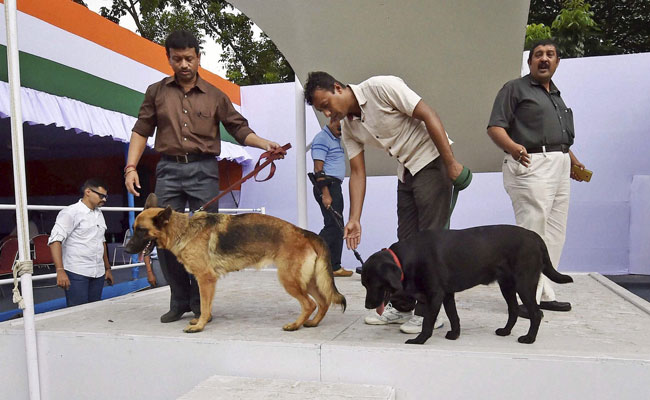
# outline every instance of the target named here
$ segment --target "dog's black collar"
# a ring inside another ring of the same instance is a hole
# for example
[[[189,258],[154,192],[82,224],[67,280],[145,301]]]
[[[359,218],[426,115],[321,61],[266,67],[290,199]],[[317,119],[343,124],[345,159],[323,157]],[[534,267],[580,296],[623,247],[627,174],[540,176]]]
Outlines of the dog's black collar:
[[[392,256],[397,266],[400,270],[401,272],[401,281],[404,281],[404,274],[402,266],[396,254],[389,248],[385,248],[382,250],[385,250],[389,252]]]

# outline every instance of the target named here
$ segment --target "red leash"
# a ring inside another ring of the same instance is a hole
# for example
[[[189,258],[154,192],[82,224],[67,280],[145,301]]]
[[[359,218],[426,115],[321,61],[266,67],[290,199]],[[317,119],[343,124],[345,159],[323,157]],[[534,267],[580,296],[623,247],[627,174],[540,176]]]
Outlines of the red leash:
[[[262,153],[253,170],[248,174],[233,184],[211,200],[206,203],[194,212],[205,211],[206,208],[234,189],[239,185],[254,176],[256,182],[263,182],[272,178],[275,172],[276,167],[273,161],[281,158],[286,154],[287,150],[291,148],[291,144],[289,143],[281,147]],[[257,174],[269,164],[271,164],[269,175],[265,179],[259,180],[257,178]],[[263,158],[266,161],[262,162]]]

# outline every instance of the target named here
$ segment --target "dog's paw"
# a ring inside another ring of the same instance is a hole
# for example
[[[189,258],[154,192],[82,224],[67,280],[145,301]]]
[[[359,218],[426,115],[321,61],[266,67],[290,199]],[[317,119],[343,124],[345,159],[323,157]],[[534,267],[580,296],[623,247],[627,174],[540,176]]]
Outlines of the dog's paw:
[[[530,335],[519,336],[518,341],[519,343],[530,344],[534,343],[535,341],[535,337],[533,337]]]
[[[451,340],[455,340],[460,336],[460,332],[451,330],[450,332],[449,330],[445,336],[445,338]]]
[[[511,334],[511,330],[510,330],[503,328],[498,328],[500,329],[496,329],[495,333],[499,336],[507,336]]]
[[[318,326],[318,323],[317,323],[312,320],[308,320],[302,325],[305,327],[314,327]]]
[[[184,330],[185,333],[195,333],[200,332],[204,329],[203,328],[198,325],[188,325]]]
[[[420,339],[416,337],[417,338],[407,340],[405,343],[408,344],[417,344],[421,345],[425,343],[426,341],[426,339]]]
[[[196,325],[198,323],[199,319],[200,318],[194,318],[190,320],[189,323],[191,325]]]
[[[290,323],[283,326],[283,328],[284,331],[294,331],[298,329],[299,329],[299,325],[298,325],[294,323]]]

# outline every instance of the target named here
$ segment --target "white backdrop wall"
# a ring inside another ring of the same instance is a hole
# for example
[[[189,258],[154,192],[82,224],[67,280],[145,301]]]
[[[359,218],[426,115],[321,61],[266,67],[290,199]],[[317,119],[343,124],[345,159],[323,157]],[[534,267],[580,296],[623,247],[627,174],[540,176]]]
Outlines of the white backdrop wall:
[[[650,54],[563,59],[554,78],[567,105],[574,110],[576,141],[572,149],[577,156],[594,174],[591,183],[573,182],[566,243],[559,269],[566,271],[595,271],[607,274],[635,273],[650,274],[650,255],[645,249],[650,241],[650,207],[643,204],[650,180],[643,177],[650,176],[650,144],[650,81],[647,76],[650,66]],[[242,111],[258,134],[281,143],[295,142],[294,89],[293,83],[242,87]],[[501,172],[475,174],[471,186],[460,195],[452,221],[452,229],[488,224],[514,224],[514,217],[510,201],[503,188]],[[362,218],[363,236],[359,251],[364,258],[396,241],[396,176],[368,177],[366,198]],[[242,207],[266,206],[267,213],[297,223],[295,168],[296,149],[292,149],[286,159],[278,162],[277,176],[266,183],[246,183],[242,192]],[[317,233],[322,226],[322,217],[310,191],[308,197],[308,228]],[[320,129],[312,109],[307,108],[307,144]],[[344,250],[343,264],[347,269],[359,266],[351,252]],[[347,178],[344,185],[345,213],[347,218],[348,187]],[[307,166],[311,170],[313,164],[307,152]],[[475,135],[487,135],[483,129]],[[634,190],[631,182],[636,175]],[[484,115],[486,125],[490,115]],[[259,153],[251,150],[255,159]],[[635,266],[630,270],[630,259]],[[635,217],[630,217],[633,208]]]

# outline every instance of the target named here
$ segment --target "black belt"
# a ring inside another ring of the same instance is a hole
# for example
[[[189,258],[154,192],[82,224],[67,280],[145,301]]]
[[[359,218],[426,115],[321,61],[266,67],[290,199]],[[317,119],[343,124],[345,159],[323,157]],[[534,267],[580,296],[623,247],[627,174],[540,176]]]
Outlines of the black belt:
[[[199,154],[190,154],[177,156],[173,155],[162,154],[161,157],[162,160],[180,163],[190,163],[203,160],[210,159],[214,159],[216,156],[212,154],[197,153]]]
[[[569,147],[571,146],[564,144],[559,144],[555,145],[544,145],[546,146],[528,148],[526,149],[527,153],[535,153],[552,152],[556,152],[560,151],[563,153],[568,153],[569,151]]]

